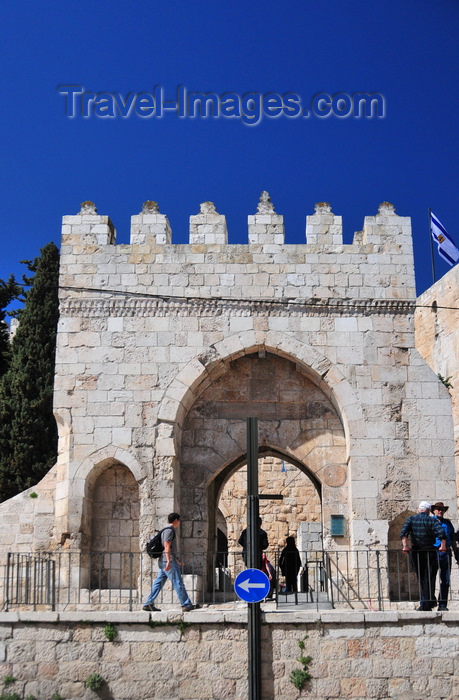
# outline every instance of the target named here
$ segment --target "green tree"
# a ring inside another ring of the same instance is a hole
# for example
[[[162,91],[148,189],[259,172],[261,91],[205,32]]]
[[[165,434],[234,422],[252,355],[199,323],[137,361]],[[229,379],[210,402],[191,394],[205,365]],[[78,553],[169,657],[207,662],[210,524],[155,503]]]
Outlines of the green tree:
[[[57,447],[57,429],[52,410],[56,332],[58,317],[58,280],[59,258],[58,250],[54,243],[50,243],[40,250],[40,256],[33,261],[25,261],[32,276],[23,280],[29,288],[25,291],[25,305],[18,313],[19,325],[11,345],[11,364],[0,381],[0,501],[6,500],[38,482],[56,461]]]
[[[23,289],[20,285],[16,283],[14,276],[10,276],[7,282],[0,279],[0,378],[5,373],[9,366],[11,355],[11,351],[9,339],[9,330],[5,319],[7,315],[7,308],[11,301],[15,299],[19,299]]]

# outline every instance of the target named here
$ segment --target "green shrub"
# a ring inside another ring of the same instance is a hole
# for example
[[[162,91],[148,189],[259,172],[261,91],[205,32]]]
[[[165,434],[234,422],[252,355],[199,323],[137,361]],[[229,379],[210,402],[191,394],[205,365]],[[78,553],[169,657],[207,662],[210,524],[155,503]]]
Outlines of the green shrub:
[[[94,673],[89,675],[85,682],[85,686],[95,691],[99,690],[104,684],[105,680],[98,673]]]
[[[303,668],[301,669],[295,669],[291,671],[290,676],[290,682],[300,691],[302,690],[307,681],[311,680],[311,675],[308,669],[308,665],[312,660],[312,656],[304,656],[303,652],[305,648],[305,640],[307,637],[307,635],[304,639],[299,641],[298,644],[301,651],[301,655],[298,659],[298,662],[302,664]]]
[[[291,671],[290,678],[291,683],[300,691],[302,690],[305,684],[311,677],[309,672],[302,669],[295,669]]]
[[[118,631],[116,627],[111,623],[107,623],[105,627],[104,628],[104,634],[108,641],[113,642],[114,640],[118,635]]]
[[[184,633],[187,628],[191,626],[191,623],[184,622],[182,618],[177,624],[177,626],[180,632],[180,634],[182,637]]]
[[[444,377],[440,374],[439,374],[437,375],[440,380],[445,386],[445,387],[449,389],[454,387],[453,386],[450,381],[450,380],[452,377],[453,376]]]

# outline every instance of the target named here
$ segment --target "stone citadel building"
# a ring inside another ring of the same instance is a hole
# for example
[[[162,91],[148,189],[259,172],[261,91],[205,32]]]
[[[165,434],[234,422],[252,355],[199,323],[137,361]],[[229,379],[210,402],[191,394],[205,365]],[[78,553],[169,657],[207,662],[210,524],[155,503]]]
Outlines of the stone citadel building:
[[[54,404],[59,433],[58,462],[38,485],[0,505],[0,550],[3,564],[9,552],[24,552],[27,577],[42,552],[40,575],[54,565],[53,576],[64,592],[63,605],[49,599],[13,608],[2,576],[4,612],[0,613],[0,674],[14,676],[25,694],[71,698],[88,697],[84,682],[89,673],[101,673],[116,700],[247,698],[247,613],[239,609],[206,608],[185,614],[191,627],[176,626],[181,614],[164,610],[149,626],[149,614],[133,606],[108,596],[78,604],[69,595],[102,587],[105,593],[143,580],[141,549],[147,539],[173,509],[182,513],[181,547],[185,562],[204,561],[220,549],[234,550],[240,529],[245,526],[246,416],[259,417],[260,491],[264,494],[282,493],[283,501],[261,501],[261,513],[273,550],[290,534],[297,535],[301,550],[376,553],[399,546],[400,523],[425,497],[446,502],[450,518],[457,524],[455,451],[451,396],[438,374],[451,379],[456,431],[458,421],[457,266],[416,301],[410,218],[397,216],[393,206],[384,202],[349,244],[343,244],[341,219],[323,202],[306,219],[305,243],[285,245],[283,219],[263,192],[256,214],[248,217],[248,244],[229,244],[225,218],[207,201],[190,221],[190,243],[173,245],[168,218],[150,201],[132,219],[130,244],[117,245],[113,223],[85,202],[79,214],[63,218],[60,272],[60,319],[58,328]],[[367,598],[355,610],[294,610],[282,615],[265,608],[262,627],[263,698],[291,699],[290,671],[298,667],[299,642],[312,657],[309,696],[321,700],[342,697],[364,697],[368,699],[459,697],[457,612],[422,613],[391,607],[387,581],[379,579],[383,601],[379,612]],[[96,582],[89,579],[88,559],[96,553],[111,563]],[[212,571],[203,563],[198,577],[205,588],[212,586]],[[134,564],[128,583],[119,568],[125,554]],[[104,636],[107,621],[118,629],[116,646]],[[17,573],[13,595],[26,586]]]
[[[285,245],[283,217],[276,213],[267,193],[262,193],[256,214],[248,217],[248,244],[229,244],[225,217],[208,201],[190,221],[190,244],[172,244],[170,223],[154,202],[146,202],[141,213],[132,217],[130,245],[116,245],[116,233],[110,218],[97,214],[93,203],[84,203],[79,214],[63,218],[60,272],[60,318],[58,330],[54,405],[59,431],[59,462],[36,489],[41,497],[33,501],[23,494],[2,505],[1,547],[12,550],[45,550],[68,547],[84,551],[135,552],[172,509],[182,513],[181,543],[185,554],[216,551],[219,539],[233,547],[238,527],[244,526],[245,506],[242,489],[232,507],[224,495],[230,481],[246,463],[245,417],[258,416],[260,455],[277,467],[276,487],[284,493],[282,507],[266,501],[261,512],[273,544],[318,522],[325,548],[385,547],[398,539],[399,521],[425,497],[447,501],[454,520],[456,513],[453,425],[449,392],[415,347],[415,285],[410,218],[396,215],[393,205],[384,202],[375,216],[368,216],[351,244],[342,244],[342,221],[326,203],[317,204],[313,215],[307,216],[305,244]],[[290,484],[278,482],[282,463],[294,477]],[[343,526],[339,537],[332,534],[334,518]]]

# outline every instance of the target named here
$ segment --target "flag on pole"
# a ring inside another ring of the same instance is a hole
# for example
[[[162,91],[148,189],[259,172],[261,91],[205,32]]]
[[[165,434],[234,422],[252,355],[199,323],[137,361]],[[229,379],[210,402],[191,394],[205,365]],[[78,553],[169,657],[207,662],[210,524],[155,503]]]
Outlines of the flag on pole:
[[[430,216],[431,233],[433,241],[437,243],[437,249],[439,254],[449,265],[453,266],[459,259],[459,250],[441,223],[431,211]]]

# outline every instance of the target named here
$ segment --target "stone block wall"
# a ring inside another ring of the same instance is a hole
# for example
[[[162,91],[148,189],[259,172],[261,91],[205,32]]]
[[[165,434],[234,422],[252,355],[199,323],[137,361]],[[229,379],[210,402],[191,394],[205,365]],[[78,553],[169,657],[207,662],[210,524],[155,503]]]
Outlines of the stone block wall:
[[[9,690],[45,700],[57,693],[65,700],[97,697],[119,700],[244,700],[248,697],[247,640],[246,611],[230,612],[198,611],[186,614],[184,626],[181,618],[163,618],[150,625],[147,613],[87,613],[84,620],[75,613],[20,613],[3,613],[0,617],[0,676],[13,676],[16,680]],[[352,698],[359,700],[410,700],[418,699],[453,700],[459,696],[459,672],[457,627],[458,613],[375,613],[302,613],[294,616],[272,613],[264,613],[261,640],[262,676],[262,700],[290,700],[298,697],[325,700]],[[305,654],[312,657],[309,668],[312,677],[300,694],[290,681],[291,670],[303,668],[298,660],[302,640]],[[93,673],[99,673],[107,684],[97,693],[85,688],[85,680]],[[108,622],[115,625],[118,633],[114,641],[109,642],[103,631]]]
[[[415,318],[415,331],[416,347],[421,355],[436,374],[441,376],[449,386],[445,386],[451,397],[455,439],[456,468],[459,474],[459,312],[459,266],[456,265],[417,299]]]
[[[297,546],[300,551],[321,551],[324,547],[322,528],[321,522],[309,522],[307,521],[300,524],[298,535]]]

